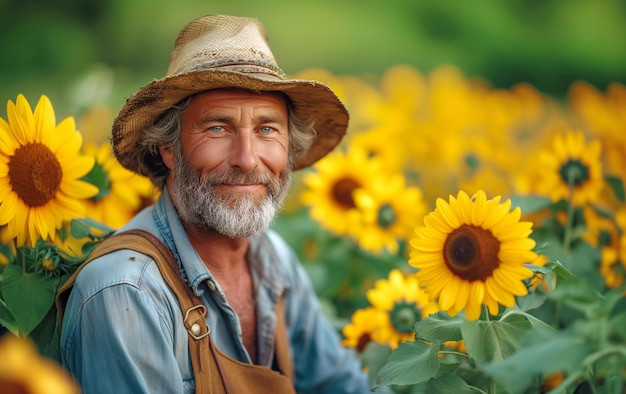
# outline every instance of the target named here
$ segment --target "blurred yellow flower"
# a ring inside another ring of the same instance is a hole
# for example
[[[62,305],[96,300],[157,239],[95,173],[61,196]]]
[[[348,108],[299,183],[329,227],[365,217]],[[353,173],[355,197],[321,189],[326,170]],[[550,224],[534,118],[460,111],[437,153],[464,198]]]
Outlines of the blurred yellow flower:
[[[388,124],[377,128],[370,129],[351,135],[348,141],[349,145],[352,149],[357,149],[366,152],[367,157],[376,158],[384,168],[385,171],[393,172],[402,171],[406,153],[406,142],[390,130]]]
[[[29,339],[19,338],[11,334],[5,334],[0,340],[0,392],[5,393],[46,394],[79,394],[81,390],[69,374],[59,365],[48,359],[41,356],[34,345]]]
[[[533,272],[523,265],[537,260],[537,254],[531,250],[535,247],[535,241],[527,237],[531,234],[532,222],[520,222],[521,211],[518,207],[511,211],[511,200],[500,204],[500,195],[488,201],[484,192],[480,191],[470,197],[461,190],[456,197],[450,196],[448,202],[440,198],[436,201],[436,209],[424,218],[425,226],[415,229],[416,237],[409,241],[414,250],[410,253],[409,264],[419,269],[416,276],[431,300],[438,299],[439,307],[453,316],[464,310],[467,320],[475,320],[480,316],[482,304],[487,305],[492,316],[499,312],[499,304],[510,307],[515,305],[515,296],[527,295],[527,289],[523,281],[533,276]]]
[[[376,280],[374,287],[366,292],[366,296],[372,307],[386,312],[384,324],[372,332],[372,338],[375,342],[388,345],[393,349],[397,347],[400,342],[414,340],[414,324],[438,310],[436,303],[430,302],[427,294],[419,287],[417,278],[412,274],[404,274],[400,270],[394,269],[389,272],[388,278]]]
[[[310,207],[310,217],[327,229],[337,235],[345,235],[351,228],[360,225],[360,217],[356,207],[353,192],[372,180],[382,176],[379,161],[368,157],[365,151],[358,149],[351,149],[344,153],[338,149],[316,163],[313,167],[313,171],[303,175],[303,181],[305,188],[300,197],[303,204]]]
[[[362,224],[351,228],[349,232],[358,242],[362,249],[374,253],[381,253],[384,249],[395,255],[399,249],[399,241],[407,239],[411,232],[421,221],[428,209],[422,198],[422,193],[419,188],[407,186],[404,177],[401,173],[396,173],[384,178],[373,179],[362,187],[352,192],[356,208],[361,212]]]
[[[598,138],[606,149],[603,153],[603,162],[606,166],[605,172],[626,178],[626,166],[624,166],[624,157],[626,157],[626,138],[624,138],[624,130],[626,130],[626,110],[626,86],[622,83],[613,82],[609,84],[603,93],[588,82],[578,81],[572,85],[569,93],[568,100],[574,116],[589,131],[590,135]]]
[[[85,209],[81,200],[94,196],[98,191],[95,186],[81,180],[93,167],[94,159],[79,153],[82,142],[82,135],[76,130],[73,118],[69,117],[57,125],[52,105],[46,96],[41,96],[34,113],[24,96],[19,94],[16,104],[9,100],[7,106],[8,122],[0,117],[0,225],[7,225],[7,230],[11,237],[17,237],[17,247],[27,244],[33,247],[38,239],[54,239],[56,230],[61,226],[62,222],[85,215]]]
[[[386,312],[372,307],[361,309],[359,309],[354,312],[351,317],[351,321],[343,328],[342,333],[345,339],[342,342],[343,345],[357,349],[359,351],[363,351],[368,344],[373,341],[373,334],[378,328],[384,324],[386,317]]]
[[[86,257],[83,249],[86,244],[92,242],[98,242],[110,234],[113,230],[99,226],[89,226],[88,230],[90,234],[76,238],[72,235],[70,222],[64,222],[62,229],[65,235],[65,237],[57,236],[53,244],[57,247],[60,255],[64,259],[81,259]]]
[[[618,250],[613,247],[609,246],[601,249],[601,260],[599,270],[604,279],[605,284],[609,288],[617,288],[623,284],[626,270],[626,264],[621,264],[618,256],[619,254]],[[620,243],[624,243],[626,247],[626,235]]]
[[[151,200],[154,188],[148,178],[136,174],[126,169],[120,164],[112,153],[110,144],[104,143],[99,146],[89,143],[84,146],[84,153],[95,158],[96,164],[102,171],[107,187],[95,196],[85,201],[88,217],[98,221],[114,229],[119,229],[133,217],[146,201]]]
[[[535,192],[550,197],[553,202],[557,202],[561,200],[571,200],[572,205],[579,206],[597,199],[605,185],[602,169],[601,156],[601,145],[598,139],[586,144],[583,132],[574,132],[570,131],[564,134],[559,134],[555,136],[551,150],[540,152],[538,156],[539,171]]]

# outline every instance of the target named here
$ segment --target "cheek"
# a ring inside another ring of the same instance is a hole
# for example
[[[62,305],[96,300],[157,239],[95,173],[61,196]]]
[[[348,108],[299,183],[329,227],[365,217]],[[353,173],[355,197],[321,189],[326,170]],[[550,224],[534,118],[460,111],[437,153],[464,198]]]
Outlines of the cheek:
[[[182,146],[184,155],[189,163],[195,168],[203,168],[208,171],[214,167],[219,166],[220,162],[224,161],[228,151],[228,146],[224,145],[223,141],[200,138],[194,138],[188,137],[182,139]]]
[[[273,141],[273,143],[269,144],[265,147],[265,151],[266,165],[270,168],[273,173],[279,174],[283,172],[288,165],[288,141]]]

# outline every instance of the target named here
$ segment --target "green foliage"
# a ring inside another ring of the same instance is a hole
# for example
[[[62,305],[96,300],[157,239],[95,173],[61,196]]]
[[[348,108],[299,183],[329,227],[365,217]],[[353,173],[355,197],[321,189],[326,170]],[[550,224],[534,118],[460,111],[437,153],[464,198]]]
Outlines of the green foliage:
[[[53,359],[59,359],[57,312],[54,303],[57,290],[78,267],[95,246],[103,239],[112,233],[111,229],[91,219],[75,219],[70,222],[69,228],[61,230],[59,235],[60,241],[75,241],[81,250],[71,250],[71,247],[62,248],[56,244],[40,240],[32,248],[25,246],[16,249],[15,255],[10,257],[10,262],[4,269],[0,278],[0,324],[15,335],[26,335],[32,338],[41,353]]]
[[[527,215],[541,211],[548,208],[552,205],[550,199],[540,196],[515,196],[511,197],[512,207],[519,207],[523,213]]]
[[[485,365],[484,369],[486,373],[499,381],[512,393],[524,392],[527,387],[531,385],[534,379],[542,374],[550,374],[559,371],[570,371],[580,363],[588,351],[588,345],[577,338],[565,335],[557,331],[545,328],[537,328],[527,333],[526,340],[522,342],[524,346],[505,360]]]
[[[541,377],[551,373],[564,372],[571,377],[561,385],[562,389],[577,383],[575,379],[583,379],[601,392],[618,393],[623,386],[622,372],[626,365],[626,347],[623,343],[626,312],[623,308],[616,310],[621,301],[623,289],[608,292],[605,297],[601,297],[592,289],[583,290],[577,300],[570,300],[573,289],[585,282],[570,275],[567,270],[559,270],[566,273],[559,285],[560,290],[551,293],[549,302],[561,302],[566,299],[587,315],[587,319],[581,319],[563,329],[557,329],[527,313],[517,310],[506,311],[494,320],[467,321],[461,315],[451,318],[441,311],[415,324],[416,341],[403,343],[390,355],[385,364],[377,373],[377,386],[414,385],[413,392],[468,392],[478,390],[469,383],[482,375],[483,389],[500,387],[498,392],[513,393],[524,393],[536,386]],[[446,349],[441,343],[463,338],[468,351],[466,355]],[[611,391],[614,386],[618,391]]]
[[[313,282],[314,289],[321,298],[330,302],[336,307],[335,313],[340,316],[348,316],[357,309],[365,306],[366,302],[363,296],[366,289],[371,287],[376,279],[386,276],[391,269],[398,268],[406,268],[406,261],[403,257],[403,252],[393,255],[386,252],[379,255],[373,255],[362,250],[354,240],[343,237],[338,237],[319,227],[317,223],[311,220],[306,209],[295,212],[280,215],[272,227],[281,234],[298,255]]]
[[[95,161],[92,169],[82,180],[90,183],[98,187],[98,194],[91,199],[98,200],[107,196],[110,192],[110,180],[107,173],[99,162]]]
[[[461,325],[461,331],[468,353],[479,367],[491,362],[500,361],[508,357],[516,351],[519,347],[520,339],[531,326],[530,322],[524,315],[517,313],[512,314],[507,313],[498,320],[492,321],[463,321]]]
[[[576,388],[582,392],[607,393],[622,393],[625,386],[626,354],[626,314],[625,285],[617,289],[607,289],[598,271],[599,251],[581,239],[578,233],[574,232],[569,245],[564,244],[565,234],[578,226],[585,226],[578,210],[567,211],[567,205],[562,202],[554,203],[542,198],[514,198],[514,204],[530,212],[567,212],[575,218],[564,224],[548,219],[533,235],[540,251],[554,258],[541,267],[531,267],[543,279],[543,283],[530,288],[528,295],[517,298],[517,306],[503,310],[495,317],[488,318],[486,313],[478,321],[467,321],[462,314],[452,317],[441,311],[415,323],[416,342],[405,342],[392,352],[384,365],[375,370],[377,387],[388,385],[398,392],[404,392],[400,387],[410,388],[410,393],[451,392],[526,393],[537,392],[547,376],[562,372],[566,378],[550,392],[569,392]],[[466,354],[449,347],[452,341],[464,342]]]
[[[54,297],[59,281],[58,279],[50,280],[45,274],[34,272],[25,272],[23,268],[17,265],[11,265],[5,268],[1,284],[0,290],[7,306],[7,308],[15,320],[18,330],[26,335],[30,334],[34,328],[38,325],[51,307],[54,301]]]
[[[613,176],[604,176],[607,183],[611,188],[613,192],[620,202],[626,202],[626,194],[623,182],[621,178]]]
[[[439,312],[431,315],[428,318],[417,322],[414,329],[416,336],[425,341],[433,342],[438,340],[442,342],[453,341],[458,341],[464,338],[461,330],[462,320],[448,317],[448,315],[444,312]]]
[[[395,351],[389,356],[388,360],[378,373],[378,376],[375,388],[384,385],[406,385],[424,382],[434,377],[439,369],[439,359],[438,355],[439,347],[439,341],[429,345],[420,341],[401,343]]]

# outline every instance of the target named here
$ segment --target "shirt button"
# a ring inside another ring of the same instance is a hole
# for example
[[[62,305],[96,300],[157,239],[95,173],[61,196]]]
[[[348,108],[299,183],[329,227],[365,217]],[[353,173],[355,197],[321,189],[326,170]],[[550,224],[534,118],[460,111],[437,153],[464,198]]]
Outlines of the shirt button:
[[[214,291],[216,290],[216,286],[213,280],[207,280],[207,284],[208,288],[212,291]]]

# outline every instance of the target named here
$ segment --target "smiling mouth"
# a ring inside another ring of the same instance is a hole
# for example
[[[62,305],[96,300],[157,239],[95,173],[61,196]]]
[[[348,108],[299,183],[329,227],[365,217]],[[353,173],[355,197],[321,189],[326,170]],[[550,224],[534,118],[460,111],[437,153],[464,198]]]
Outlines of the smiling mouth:
[[[222,183],[220,184],[215,186],[218,186],[222,188],[231,190],[239,192],[254,191],[256,191],[260,189],[258,188],[266,189],[265,185],[264,185],[260,183],[242,184],[230,184]]]

